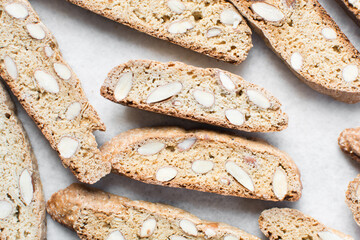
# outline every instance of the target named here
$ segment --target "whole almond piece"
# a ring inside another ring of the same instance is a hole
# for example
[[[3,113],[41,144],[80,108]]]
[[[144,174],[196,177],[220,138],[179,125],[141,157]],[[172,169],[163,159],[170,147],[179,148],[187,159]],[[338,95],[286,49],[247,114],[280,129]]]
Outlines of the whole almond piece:
[[[5,68],[9,76],[14,80],[16,80],[18,77],[18,72],[16,64],[12,58],[8,56],[5,56],[4,60]]]
[[[165,144],[161,142],[150,142],[148,143],[147,143],[138,148],[138,150],[137,150],[140,155],[153,155],[159,153],[165,146]]]
[[[65,115],[66,117],[66,119],[71,120],[75,119],[80,113],[81,111],[81,104],[79,102],[75,102],[71,104],[70,104],[66,111]]]
[[[186,139],[177,145],[178,148],[182,151],[184,151],[190,149],[195,143],[197,139],[195,138],[197,137],[194,137]]]
[[[214,105],[215,101],[215,96],[211,93],[201,90],[194,90],[193,92],[193,96],[198,103],[203,106],[208,108]]]
[[[133,79],[133,74],[131,71],[123,73],[121,76],[120,76],[115,88],[114,92],[114,96],[117,101],[123,100],[123,99],[127,97],[132,87]]]
[[[279,200],[283,200],[284,199],[286,195],[288,190],[288,186],[287,177],[286,173],[282,167],[277,167],[273,177],[273,181],[272,186],[273,184],[273,190],[275,195]]]
[[[232,9],[225,9],[220,15],[220,19],[221,23],[225,24],[226,25],[232,25],[234,29],[235,28],[239,25],[242,20],[242,18],[240,14]]]
[[[125,240],[125,239],[121,233],[120,231],[115,231],[111,233],[110,233],[106,239],[107,240]]]
[[[59,63],[54,63],[54,69],[56,73],[60,78],[64,80],[68,80],[70,79],[72,74],[70,70],[65,64]]]
[[[296,52],[293,54],[292,54],[290,62],[291,62],[291,65],[294,70],[299,71],[301,70],[303,63],[303,58],[300,53]]]
[[[245,118],[244,114],[239,111],[239,110],[234,109],[230,109],[225,111],[225,115],[228,120],[230,123],[235,125],[240,126],[245,122]]]
[[[342,72],[343,78],[344,81],[349,82],[355,81],[359,74],[359,70],[357,66],[352,64],[350,64],[345,67]]]
[[[35,79],[41,88],[51,93],[58,93],[59,91],[59,86],[55,78],[49,74],[44,71],[40,70],[36,70],[34,75]]]
[[[332,28],[323,28],[321,32],[321,33],[326,39],[331,40],[335,40],[337,37],[337,35],[336,31]]]
[[[196,236],[198,235],[198,231],[195,224],[191,221],[186,219],[182,219],[179,224],[181,229],[187,234],[189,235]]]
[[[148,97],[146,101],[149,104],[158,102],[163,101],[170,98],[175,95],[179,93],[182,89],[182,84],[179,82],[173,82],[168,84],[157,87]]]
[[[250,101],[254,103],[256,105],[262,108],[267,109],[271,106],[270,101],[260,92],[256,90],[247,90],[247,95]]]
[[[29,34],[32,38],[39,40],[41,40],[45,38],[46,34],[44,30],[41,25],[42,24],[27,24],[26,27]]]
[[[168,32],[174,34],[182,34],[188,31],[189,30],[194,28],[194,24],[189,21],[179,20],[181,21],[176,21],[171,23],[168,28]]]
[[[234,91],[236,87],[234,83],[228,75],[221,71],[219,73],[219,78],[221,83],[226,90],[230,91]]]
[[[204,174],[212,170],[214,166],[214,163],[212,161],[206,160],[195,160],[192,165],[192,169],[195,173]]]
[[[149,237],[154,233],[156,226],[157,223],[155,219],[154,218],[150,218],[144,221],[140,230],[140,237],[142,238]]]
[[[215,37],[220,35],[222,32],[222,30],[220,28],[215,27],[208,29],[208,31],[206,33],[206,37],[209,38]]]
[[[6,200],[0,200],[0,219],[3,219],[7,217],[12,213],[13,207],[11,203]]]
[[[254,185],[252,180],[248,173],[247,173],[239,166],[235,163],[231,161],[228,161],[225,166],[226,171],[231,175],[242,185],[246,188],[251,191],[254,191]]]
[[[31,201],[32,203],[33,195],[33,191],[34,191],[32,182],[32,178],[28,170],[26,168],[21,174],[19,178],[19,185],[21,198],[25,205],[30,205]]]
[[[17,3],[12,3],[5,6],[5,11],[11,16],[18,19],[26,19],[29,14],[27,9],[23,4]]]
[[[179,0],[168,0],[167,3],[167,5],[171,10],[172,11],[178,14],[180,14],[185,11],[186,8],[184,4]]]
[[[175,168],[171,167],[162,167],[161,169],[160,167],[156,173],[156,179],[161,182],[164,182],[169,181],[175,178],[177,174],[177,170]]]
[[[58,150],[61,156],[65,158],[69,158],[73,156],[76,152],[79,146],[79,142],[75,139],[74,138],[65,136],[66,137],[62,137],[58,144]]]
[[[278,22],[282,20],[285,16],[279,9],[274,6],[264,2],[256,2],[251,5],[252,10],[263,19],[267,21],[276,22]]]

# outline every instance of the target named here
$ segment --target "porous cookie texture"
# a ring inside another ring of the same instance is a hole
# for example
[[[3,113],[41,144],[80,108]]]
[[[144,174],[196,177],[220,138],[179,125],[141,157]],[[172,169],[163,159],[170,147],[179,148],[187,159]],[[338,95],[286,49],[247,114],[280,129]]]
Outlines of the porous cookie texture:
[[[360,226],[360,175],[358,175],[351,183],[350,181],[346,194],[346,202],[349,207],[351,210],[354,216],[354,218],[358,225]]]
[[[296,75],[313,89],[321,93],[329,95],[338,100],[348,103],[355,103],[360,101],[360,54],[320,4],[315,0],[266,0],[262,1],[248,0],[230,0],[248,20],[257,32],[262,35],[265,41]]]
[[[360,0],[337,0],[341,6],[345,9],[358,25],[360,26]]]
[[[105,130],[105,126],[100,120],[95,110],[89,103],[81,87],[80,81],[62,57],[56,41],[50,32],[42,23],[28,1],[24,0],[14,0],[8,1],[2,0],[0,4],[1,37],[0,42],[0,75],[6,82],[27,112],[33,119],[49,141],[53,149],[57,150],[65,167],[69,167],[78,179],[83,182],[90,183],[95,182],[110,172],[110,165],[102,161],[93,132],[95,130]]]
[[[237,75],[218,69],[207,69],[195,67],[178,62],[163,63],[147,60],[135,60],[115,67],[109,74],[101,89],[102,96],[114,102],[145,110],[229,128],[252,132],[264,132],[281,131],[287,127],[288,119],[287,115],[280,109],[281,105],[279,101],[264,89],[254,84],[247,82]]]
[[[286,240],[301,239],[324,240],[355,240],[350,236],[342,233],[336,230],[327,227],[315,219],[311,217],[306,215],[299,211],[294,209],[284,208],[272,208],[274,209],[264,210],[259,218],[259,225],[262,232],[271,240],[276,240],[281,239]]]
[[[81,239],[117,240],[132,239],[155,239],[162,240],[169,239],[173,240],[196,239],[237,240],[260,240],[260,239],[241,230],[223,223],[212,222],[204,221],[189,213],[180,209],[167,205],[142,201],[135,201],[122,197],[107,193],[78,184],[72,184],[71,186],[52,195],[47,204],[47,210],[53,219],[75,230]]]
[[[251,31],[245,21],[233,5],[224,0],[207,0],[203,1],[195,0],[131,0],[127,1],[119,0],[68,0],[68,1],[81,7],[150,35],[173,43],[224,61],[238,64],[246,58],[252,45],[251,36]]]
[[[21,240],[30,239],[46,239],[45,201],[43,195],[42,185],[40,179],[37,163],[26,134],[15,112],[15,107],[10,98],[3,85],[0,82],[0,160],[0,239],[6,240],[15,239]]]
[[[241,197],[274,201],[295,201],[300,198],[302,188],[299,171],[294,163],[286,154],[264,142],[247,140],[239,137],[204,130],[186,131],[173,127],[153,128],[135,129],[122,133],[102,146],[101,151],[105,160],[112,163],[113,172],[147,183],[173,187],[177,187]]]
[[[352,128],[346,129],[340,134],[338,141],[340,147],[342,151],[348,154],[355,160],[359,162],[360,162],[360,127],[356,128]]]

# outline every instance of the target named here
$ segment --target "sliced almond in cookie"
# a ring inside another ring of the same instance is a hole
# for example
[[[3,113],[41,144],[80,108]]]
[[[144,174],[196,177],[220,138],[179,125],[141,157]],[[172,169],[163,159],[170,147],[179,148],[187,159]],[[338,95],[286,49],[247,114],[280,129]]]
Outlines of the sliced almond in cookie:
[[[168,99],[179,93],[182,89],[182,84],[179,82],[173,82],[168,84],[157,87],[153,92],[151,92],[146,101],[149,104],[163,101]]]
[[[205,91],[196,89],[196,90],[193,91],[193,96],[198,103],[203,106],[208,108],[213,106],[215,102],[215,97],[212,93]]]
[[[177,174],[177,170],[175,168],[171,167],[161,167],[163,168],[159,168],[156,173],[156,179],[161,182],[164,182],[169,181],[175,178]]]
[[[185,20],[179,20],[181,21],[176,21],[171,23],[168,28],[168,32],[174,34],[181,34],[185,33],[189,30],[194,28],[194,24],[192,22]]]
[[[196,141],[196,137],[192,137],[192,138],[185,139],[185,140],[181,142],[176,146],[182,151],[184,151],[189,149],[194,145]]]
[[[59,91],[59,86],[55,78],[49,74],[44,71],[40,70],[36,70],[34,75],[35,79],[40,87],[47,91],[51,93],[58,93]]]
[[[321,240],[344,240],[344,239],[337,235],[329,231],[325,231],[323,232],[319,232],[318,235],[319,236]]]
[[[303,58],[300,53],[296,52],[293,54],[292,54],[290,62],[291,62],[291,65],[293,69],[297,71],[301,70],[303,63]]]
[[[12,205],[9,201],[5,200],[0,200],[0,219],[2,219],[6,218],[11,214],[13,210],[13,206]]]
[[[115,232],[111,232],[107,237],[106,240],[125,240],[125,239],[121,233],[120,231],[113,231]]]
[[[269,100],[260,92],[256,90],[247,90],[247,95],[250,101],[254,103],[256,105],[262,108],[266,109],[270,108],[271,104]]]
[[[49,58],[53,56],[54,52],[54,51],[51,47],[47,46],[44,48],[45,55]]]
[[[349,64],[344,68],[342,72],[343,80],[346,82],[351,82],[356,80],[359,74],[359,70],[357,66],[353,64]]]
[[[224,237],[224,240],[239,240],[239,238],[232,235],[228,235]]]
[[[229,122],[232,124],[240,126],[245,122],[245,118],[244,114],[239,111],[239,110],[234,109],[230,109],[225,111],[225,115]]]
[[[196,236],[198,235],[198,231],[196,226],[192,221],[185,219],[181,219],[179,223],[180,227],[185,233],[189,235]]]
[[[41,40],[45,38],[46,34],[44,30],[41,25],[42,24],[27,24],[26,27],[29,34],[32,38],[39,40]]]
[[[216,236],[216,232],[212,229],[211,228],[207,228],[205,231],[205,235],[209,238],[215,237]]]
[[[5,11],[11,16],[18,19],[26,19],[29,14],[28,10],[27,9],[23,4],[17,3],[12,3],[5,6]]]
[[[60,78],[64,80],[68,80],[70,79],[72,74],[71,73],[70,69],[64,64],[60,63],[54,63],[54,69],[56,73]]]
[[[232,9],[227,9],[223,11],[222,12],[220,15],[220,19],[221,23],[228,25],[232,25],[234,29],[235,28],[239,25],[242,20],[242,18],[240,14]]]
[[[81,111],[81,104],[79,102],[75,102],[71,104],[70,104],[66,111],[65,115],[66,117],[66,119],[71,120],[75,119],[80,113]]]
[[[206,33],[206,37],[209,38],[215,37],[220,35],[222,32],[223,31],[219,28],[214,27],[209,29],[208,30]]]
[[[273,190],[275,195],[279,200],[283,200],[284,199],[286,195],[288,190],[288,186],[287,177],[286,173],[282,167],[277,167],[275,172],[274,174],[273,181],[272,186],[273,184]]]
[[[150,237],[154,232],[156,228],[157,221],[153,218],[148,218],[150,219],[145,220],[142,225],[140,231],[140,237],[144,238],[146,237]]]
[[[192,169],[195,173],[204,174],[212,170],[214,166],[214,163],[212,161],[206,160],[195,160],[192,165]]]
[[[114,96],[117,101],[120,101],[127,97],[132,87],[133,75],[134,74],[130,71],[124,73],[120,76],[115,88],[114,92]]]
[[[151,142],[147,143],[138,148],[138,153],[142,155],[153,155],[159,153],[165,146],[165,144],[161,142]]]
[[[264,2],[256,2],[251,5],[251,8],[254,12],[255,13],[263,19],[267,21],[276,22],[278,22],[284,19],[286,17],[285,16],[279,9],[274,6]]]
[[[8,56],[5,56],[4,60],[5,68],[10,77],[14,80],[16,80],[18,77],[18,72],[16,64],[12,58]]]
[[[26,205],[30,205],[31,201],[32,203],[33,195],[33,191],[34,191],[32,182],[32,178],[28,170],[26,168],[21,174],[19,178],[19,183],[20,193],[22,200],[25,204]]]
[[[324,28],[321,30],[321,34],[323,35],[323,37],[329,40],[335,40],[337,38],[337,34],[335,30],[332,28],[326,27],[328,28]]]
[[[228,75],[221,71],[219,73],[219,78],[222,85],[226,90],[230,91],[234,91],[236,87],[234,83]]]
[[[79,142],[75,139],[74,138],[65,136],[66,137],[62,137],[57,146],[59,152],[61,156],[65,158],[69,158],[73,156],[76,152],[79,146]]]
[[[225,164],[225,168],[228,173],[232,176],[242,185],[246,188],[251,191],[254,191],[254,185],[252,180],[248,173],[247,173],[239,166],[235,163],[231,161],[229,161]]]
[[[186,8],[184,4],[179,0],[168,0],[167,3],[167,5],[171,10],[172,11],[178,14],[180,14],[185,11]]]

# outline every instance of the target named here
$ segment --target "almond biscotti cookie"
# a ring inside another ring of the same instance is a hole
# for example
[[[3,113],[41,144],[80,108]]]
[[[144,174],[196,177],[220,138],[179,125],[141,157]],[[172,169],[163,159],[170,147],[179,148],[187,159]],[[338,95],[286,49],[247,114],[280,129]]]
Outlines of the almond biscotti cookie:
[[[359,226],[360,226],[360,173],[351,183],[350,181],[346,194],[346,202],[349,207],[353,213],[355,221],[356,221]]]
[[[0,43],[0,75],[5,81],[28,113],[34,120],[52,146],[59,154],[65,167],[69,167],[80,181],[88,183],[93,183],[110,172],[110,165],[102,161],[93,132],[95,130],[104,130],[105,126],[100,120],[97,113],[89,103],[74,72],[69,67],[62,57],[56,41],[50,32],[41,22],[39,18],[27,0],[1,0],[0,5],[0,32],[1,36]]]
[[[317,91],[329,95],[338,100],[349,103],[355,103],[360,101],[360,54],[341,31],[337,25],[322,7],[316,0],[265,0],[261,1],[249,0],[231,0],[240,11],[263,37],[265,41],[296,75],[312,88]]]
[[[166,40],[173,43],[224,61],[238,64],[246,58],[252,45],[251,36],[251,30],[233,5],[224,0],[208,0],[204,1],[194,0],[129,0],[125,1],[121,0],[68,0],[69,2],[108,18],[160,39]]]
[[[78,184],[72,184],[67,188],[52,195],[47,204],[47,210],[53,219],[75,230],[80,238],[84,240],[119,240],[152,239],[163,240],[167,239],[174,240],[196,239],[201,240],[209,239],[224,240],[260,240],[260,239],[241,230],[223,223],[210,222],[202,220],[191,214],[183,210],[167,205],[142,201],[135,201],[122,197],[104,192]]]
[[[360,162],[360,127],[356,128],[352,128],[346,129],[340,134],[338,141],[340,147],[342,151],[348,154],[355,160],[359,162]]]
[[[274,209],[264,210],[259,218],[259,225],[262,232],[271,240],[276,240],[280,239],[285,240],[303,239],[322,240],[355,240],[350,236],[342,233],[336,230],[327,227],[315,219],[302,213],[298,210],[286,208],[272,208]]]
[[[264,89],[254,84],[247,82],[237,75],[218,69],[205,69],[195,67],[178,62],[161,63],[156,61],[144,60],[135,60],[115,67],[109,74],[101,89],[101,95],[114,102],[124,105],[154,112],[234,129],[252,132],[264,132],[281,131],[287,127],[288,119],[287,115],[280,110],[281,105],[279,101]]]
[[[15,112],[15,107],[1,82],[0,85],[0,177],[0,239],[5,240],[15,239],[19,240],[34,239],[46,239],[45,202],[36,159],[33,153],[26,134]]]
[[[339,3],[349,14],[360,27],[360,0],[337,0]]]
[[[101,151],[105,160],[112,163],[113,172],[147,183],[173,187],[178,187],[241,197],[274,201],[297,201],[301,196],[302,187],[299,172],[295,164],[286,154],[264,142],[247,140],[239,137],[204,130],[188,131],[173,127],[153,128],[135,129],[122,133],[102,146]]]

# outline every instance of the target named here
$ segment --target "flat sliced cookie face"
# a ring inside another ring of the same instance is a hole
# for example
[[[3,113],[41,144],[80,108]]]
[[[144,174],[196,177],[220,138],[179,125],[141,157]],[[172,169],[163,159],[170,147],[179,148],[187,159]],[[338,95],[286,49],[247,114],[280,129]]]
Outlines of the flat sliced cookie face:
[[[100,191],[95,189],[91,189],[79,184],[74,184],[65,189],[54,194],[48,202],[47,209],[50,215],[57,221],[62,222],[64,214],[72,220],[66,223],[68,227],[73,228],[81,239],[100,239],[113,240],[136,239],[142,238],[147,239],[196,240],[214,239],[229,240],[235,239],[242,240],[258,240],[260,239],[239,229],[222,223],[204,221],[189,213],[172,206],[141,201],[132,201],[128,199]]]
[[[349,103],[355,103],[360,101],[360,55],[358,51],[350,42],[341,30],[316,0],[268,0],[264,1],[230,0],[239,10],[243,16],[247,18],[261,34],[270,47],[279,55],[286,64],[298,77],[315,90],[331,96],[337,100]]]
[[[301,197],[301,185],[299,173],[294,163],[283,153],[269,145],[236,137],[208,131],[194,131],[188,132],[175,128],[156,128],[154,129],[135,129],[121,134],[102,146],[101,151],[106,161],[112,162],[113,171],[146,183],[185,188],[227,195],[276,201],[288,200],[295,201]]]
[[[325,240],[355,240],[350,236],[346,235],[336,230],[328,228],[324,225],[313,218],[304,214],[299,211],[294,209],[284,208],[272,208],[274,209],[264,210],[259,218],[259,223],[261,231],[271,240],[282,239],[286,240],[289,239],[302,239]]]
[[[137,60],[128,62],[115,68],[110,72],[101,89],[101,95],[110,100],[121,104],[146,110],[229,128],[253,132],[263,132],[280,131],[287,127],[287,115],[281,111],[279,101],[264,89],[247,82],[238,76],[218,69],[202,69],[176,62],[163,63],[152,61]]]

